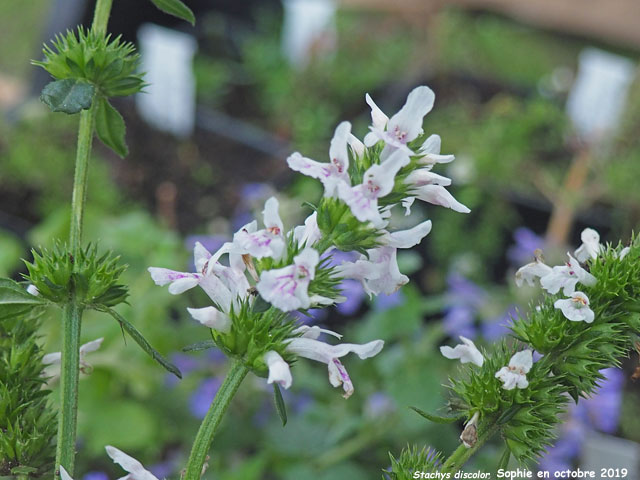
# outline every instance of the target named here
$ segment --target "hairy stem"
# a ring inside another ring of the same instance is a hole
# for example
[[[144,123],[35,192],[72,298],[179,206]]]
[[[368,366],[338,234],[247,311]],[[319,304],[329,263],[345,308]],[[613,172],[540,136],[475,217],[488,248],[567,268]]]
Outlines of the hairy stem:
[[[498,432],[500,426],[496,423],[484,426],[483,430],[479,433],[477,441],[473,447],[468,448],[461,444],[444,463],[439,472],[445,473],[450,472],[450,473],[457,472],[469,459],[472,455],[488,441],[492,436]]]
[[[60,384],[61,406],[59,417],[54,478],[59,478],[59,468],[62,464],[71,476],[74,472],[78,399],[79,355],[82,307],[73,290],[63,313],[63,337]],[[88,111],[81,111],[80,118],[72,199],[69,243],[72,254],[77,260],[82,244],[82,229],[87,190],[88,169],[92,146],[95,123],[96,107],[94,102]],[[96,31],[105,33],[113,0],[97,0],[92,28]]]
[[[56,455],[56,478],[59,474],[59,466],[63,465],[70,475],[73,475],[75,455],[75,446],[77,415],[78,393],[80,333],[82,310],[74,295],[64,309],[63,324],[63,338],[60,381],[61,407],[58,424]]]
[[[220,423],[225,412],[243,380],[249,371],[249,368],[240,361],[238,359],[232,366],[216,395],[207,414],[204,419],[195,438],[189,458],[184,477],[184,480],[200,480],[203,468],[208,452]]]

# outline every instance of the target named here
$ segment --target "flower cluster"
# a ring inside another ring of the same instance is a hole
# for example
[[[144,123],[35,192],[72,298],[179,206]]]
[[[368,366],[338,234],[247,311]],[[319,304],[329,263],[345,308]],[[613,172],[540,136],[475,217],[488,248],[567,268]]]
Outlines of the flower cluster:
[[[297,357],[305,357],[328,365],[329,381],[335,387],[342,386],[346,398],[353,393],[353,384],[339,358],[353,352],[363,359],[376,355],[384,344],[380,339],[360,345],[346,343],[334,345],[318,340],[322,333],[341,338],[340,334],[317,327],[297,326],[290,313],[329,306],[346,301],[339,286],[345,281],[359,281],[369,296],[394,293],[410,279],[399,271],[396,250],[414,247],[431,231],[432,223],[426,219],[408,230],[394,231],[389,227],[394,206],[404,207],[408,213],[416,199],[466,213],[470,210],[456,200],[445,188],[452,180],[430,171],[436,164],[451,162],[454,156],[440,154],[440,138],[436,135],[426,136],[422,128],[423,118],[433,107],[434,94],[428,87],[422,86],[412,90],[401,110],[389,119],[367,95],[366,99],[371,108],[372,126],[362,142],[352,134],[350,122],[342,122],[337,127],[329,148],[330,162],[316,162],[296,152],[286,160],[293,170],[320,180],[324,187],[324,196],[302,224],[287,231],[279,213],[278,200],[273,196],[265,202],[262,227],[254,220],[243,226],[213,254],[197,243],[194,250],[195,273],[188,273],[152,267],[148,270],[157,285],[169,285],[170,294],[178,294],[199,285],[212,300],[213,306],[189,309],[192,318],[212,329],[213,340],[226,353],[241,359],[257,373],[286,388],[292,384],[290,366]],[[343,251],[356,257],[338,264],[332,256],[340,257]]]
[[[520,268],[516,273],[516,283],[519,287],[525,282],[532,286],[536,278],[540,279],[541,286],[550,294],[556,294],[561,290],[567,298],[555,300],[554,307],[561,310],[564,316],[571,321],[583,321],[587,323],[592,323],[594,319],[594,313],[589,307],[589,300],[586,294],[576,289],[578,282],[588,287],[596,285],[596,278],[579,265],[590,259],[595,259],[602,250],[599,234],[595,230],[588,228],[582,232],[581,238],[583,243],[575,252],[575,257],[568,253],[568,260],[565,265],[550,267],[542,261],[541,254],[537,254],[534,261]],[[620,255],[624,257],[624,252]]]

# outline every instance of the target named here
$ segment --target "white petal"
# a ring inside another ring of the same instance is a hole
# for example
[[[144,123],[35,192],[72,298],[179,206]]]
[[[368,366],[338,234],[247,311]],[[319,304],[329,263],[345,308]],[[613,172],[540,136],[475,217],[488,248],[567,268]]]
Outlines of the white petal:
[[[515,277],[516,285],[520,288],[525,280],[532,287],[536,278],[541,278],[552,272],[552,268],[540,261],[537,260],[522,267],[516,272]]]
[[[424,185],[424,186],[417,188],[414,193],[418,199],[429,203],[446,207],[461,213],[469,213],[470,209],[456,200],[445,188],[439,185]]]
[[[309,326],[303,325],[293,330],[292,334],[302,333],[301,337],[306,338],[317,339],[323,333],[333,336],[341,340],[342,335],[335,332],[327,329],[323,329],[317,326]]]
[[[404,181],[404,183],[415,187],[419,187],[425,185],[436,185],[447,186],[451,185],[451,179],[432,172],[425,168],[419,168],[410,173]]]
[[[95,351],[99,349],[104,340],[104,338],[102,337],[84,344],[80,347],[79,352],[79,353],[81,357],[87,353]]]
[[[532,350],[527,349],[514,354],[509,363],[509,365],[523,370],[527,374],[531,368],[533,364]]]
[[[361,158],[364,154],[365,150],[365,146],[363,142],[362,142],[356,137],[352,134],[349,134],[348,143],[356,157]]]
[[[29,284],[26,289],[27,293],[28,293],[34,296],[39,296],[40,294],[39,290],[38,289],[35,285],[31,284]]]
[[[431,154],[440,154],[441,148],[441,137],[436,134],[432,134],[425,140],[420,148],[419,153],[424,155]]]
[[[624,259],[631,249],[630,247],[624,247],[619,253],[618,257],[620,260]]]
[[[279,215],[278,208],[279,210],[279,204],[277,198],[271,197],[265,202],[265,206],[263,212],[263,220],[264,224],[267,229],[273,230],[277,229],[277,231],[271,231],[276,235],[281,234],[284,229],[283,223]]]
[[[66,470],[61,464],[59,467],[60,472],[60,476],[62,480],[73,480]]]
[[[460,339],[464,342],[453,348],[446,346],[441,346],[440,350],[443,356],[450,359],[460,359],[461,363],[473,363],[481,367],[483,365],[484,359],[481,353],[472,341],[460,335]]]
[[[387,131],[393,132],[396,128],[399,132],[403,132],[406,136],[404,143],[414,140],[422,131],[422,125],[424,116],[432,109],[435,99],[435,94],[429,87],[423,86],[419,86],[410,92],[408,96],[405,104],[400,111],[390,118]]]
[[[187,277],[179,279],[171,283],[168,289],[168,292],[174,295],[180,294],[198,285],[200,280],[194,276],[190,276],[192,277]]]
[[[373,278],[364,278],[366,290],[376,295],[383,293],[389,295],[395,292],[409,281],[408,277],[402,274],[399,270],[397,263],[397,248],[384,246],[368,251],[370,260],[373,264],[378,264],[379,272],[377,276]]]
[[[319,261],[319,255],[317,251],[313,248],[307,247],[302,250],[294,259],[294,265],[304,267],[309,273],[309,278],[313,279],[315,275],[315,268]]]
[[[204,308],[187,308],[188,312],[196,321],[209,328],[225,333],[230,333],[232,320],[225,314],[221,312],[214,307],[206,307]]]
[[[432,228],[432,222],[429,220],[421,223],[410,229],[391,233],[386,238],[389,246],[397,248],[411,248],[420,243],[425,236],[429,234]]]
[[[372,127],[383,130],[386,126],[389,120],[389,119],[375,103],[368,93],[365,95],[366,103],[371,107],[371,111]],[[366,145],[366,139],[365,142]]]
[[[55,365],[60,364],[61,360],[61,352],[55,352],[44,355],[42,359],[42,363],[45,365]]]
[[[273,351],[268,351],[264,356],[264,360],[269,370],[269,374],[267,382],[270,384],[275,382],[284,388],[287,389],[292,385],[292,378],[289,366],[277,352]]]
[[[210,252],[199,242],[196,242],[194,246],[194,264],[197,272],[202,272],[206,264],[212,256]]]
[[[329,150],[330,160],[337,169],[339,174],[344,174],[347,172],[349,165],[347,146],[351,132],[351,123],[344,121],[339,124],[336,128],[333,137],[331,141]]]
[[[297,171],[307,176],[321,180],[325,179],[331,175],[330,164],[318,162],[308,158],[303,157],[300,153],[296,152],[287,158],[287,163],[292,170]]]
[[[312,246],[323,237],[317,223],[317,212],[314,212],[305,219],[304,226],[295,226],[293,235],[296,242],[300,247],[308,246]]]
[[[107,453],[114,462],[120,465],[123,469],[131,474],[130,477],[133,480],[158,480],[151,472],[147,471],[139,461],[131,457],[113,446],[106,446]]]

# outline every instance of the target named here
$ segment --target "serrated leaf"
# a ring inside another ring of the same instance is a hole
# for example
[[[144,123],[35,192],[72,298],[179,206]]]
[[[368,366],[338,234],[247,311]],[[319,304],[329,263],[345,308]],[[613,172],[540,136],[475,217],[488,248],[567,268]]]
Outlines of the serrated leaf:
[[[182,349],[183,352],[195,351],[199,351],[214,348],[216,347],[216,343],[211,340],[207,340],[207,341],[198,342],[184,347]]]
[[[123,158],[128,154],[128,150],[125,139],[125,135],[126,129],[124,120],[120,114],[109,102],[106,98],[101,98],[98,102],[96,114],[96,131],[98,136],[102,142],[116,153]]]
[[[274,398],[274,402],[278,415],[279,415],[283,425],[283,427],[287,424],[287,417],[286,406],[279,387],[277,383],[273,383]]]
[[[188,22],[195,26],[195,17],[191,9],[185,5],[182,1],[178,0],[151,0],[152,3],[160,10],[168,14],[182,19]]]
[[[118,322],[123,330],[146,352],[158,363],[165,369],[179,378],[183,378],[179,369],[173,364],[164,358],[158,351],[154,349],[144,337],[136,328],[117,312],[110,308],[102,306],[95,306],[96,310],[101,311],[110,315]]]
[[[69,114],[74,114],[79,112],[84,109],[89,109],[92,103],[95,90],[93,85],[77,79],[71,78],[59,80],[47,84],[42,91],[40,98],[53,112],[61,112]]]
[[[426,412],[416,407],[410,406],[410,408],[423,417],[435,423],[446,424],[454,423],[464,417],[462,415],[454,417],[445,417],[432,414]]]

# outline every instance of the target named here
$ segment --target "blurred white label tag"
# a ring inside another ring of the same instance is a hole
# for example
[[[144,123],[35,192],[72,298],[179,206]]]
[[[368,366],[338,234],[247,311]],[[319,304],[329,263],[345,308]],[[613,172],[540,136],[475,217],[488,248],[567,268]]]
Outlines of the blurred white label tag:
[[[301,68],[305,66],[313,54],[327,54],[334,50],[336,43],[336,31],[335,22],[336,6],[334,0],[284,0],[284,21],[282,35],[282,52],[287,59],[295,68]]]
[[[143,24],[138,31],[138,36],[142,58],[141,69],[146,72],[144,79],[150,85],[145,88],[145,92],[136,95],[136,105],[140,114],[148,123],[161,130],[170,132],[177,136],[184,137],[188,136],[193,132],[195,119],[195,82],[192,66],[193,57],[197,49],[197,44],[193,36],[151,24]]]
[[[589,143],[594,143],[604,139],[612,134],[618,125],[625,108],[629,88],[635,73],[635,65],[629,59],[593,48],[587,48],[580,54],[578,76],[570,92],[566,107],[567,112],[580,136]]]

